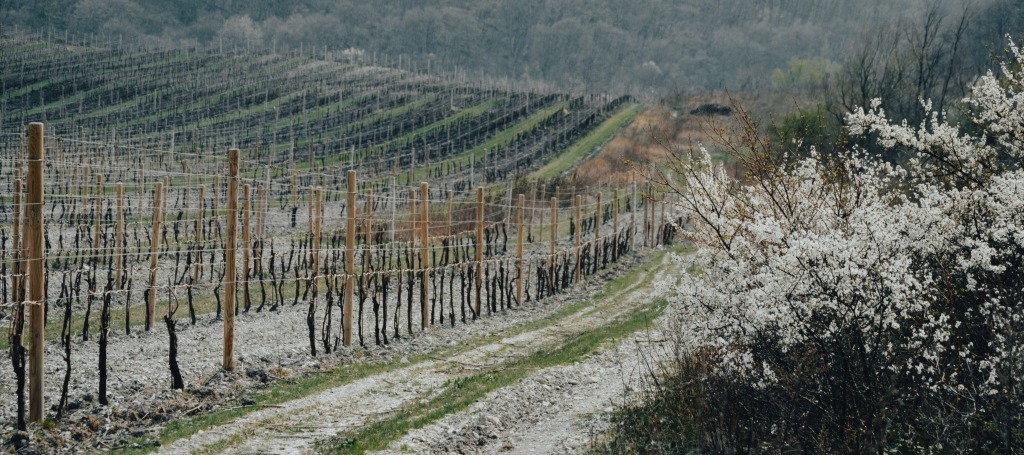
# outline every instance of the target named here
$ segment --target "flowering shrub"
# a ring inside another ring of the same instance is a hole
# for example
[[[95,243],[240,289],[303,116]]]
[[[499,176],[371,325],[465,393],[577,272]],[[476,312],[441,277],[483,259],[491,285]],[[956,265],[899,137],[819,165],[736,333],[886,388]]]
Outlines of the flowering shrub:
[[[690,384],[717,385],[731,391],[706,398],[707,415],[694,417],[693,443],[718,450],[796,450],[849,452],[1019,450],[1024,441],[1024,396],[1019,379],[1024,371],[1024,88],[1024,53],[1010,42],[1015,61],[977,80],[963,103],[970,119],[963,127],[948,123],[944,113],[931,113],[920,126],[892,122],[876,104],[849,114],[846,125],[852,137],[876,141],[885,149],[900,149],[907,161],[890,165],[853,147],[825,158],[812,149],[808,158],[796,161],[775,157],[766,142],[748,133],[742,159],[749,173],[742,182],[731,177],[700,148],[679,159],[672,179],[664,173],[659,180],[676,192],[689,225],[685,233],[700,248],[696,254],[678,258],[694,271],[679,283],[678,364],[688,366]]]

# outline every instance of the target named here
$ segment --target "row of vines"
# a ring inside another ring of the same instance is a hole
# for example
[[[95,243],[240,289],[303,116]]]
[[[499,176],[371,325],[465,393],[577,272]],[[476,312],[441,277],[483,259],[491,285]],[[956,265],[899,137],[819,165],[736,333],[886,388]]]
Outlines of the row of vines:
[[[233,316],[304,312],[307,327],[301,335],[311,356],[414,337],[435,325],[456,326],[550,297],[608,266],[638,245],[653,245],[671,238],[672,225],[646,188],[582,187],[566,179],[539,180],[528,175],[634,102],[630,99],[525,91],[385,68],[278,55],[247,56],[82,47],[0,35],[0,185],[7,187],[0,199],[0,320],[11,329],[3,343],[10,354],[11,368],[0,369],[0,394],[6,397],[1,419],[24,428],[29,365],[26,228],[30,120],[45,122],[42,232],[45,253],[40,304],[47,353],[45,393],[56,398],[55,415],[66,413],[76,352],[93,343],[99,347],[96,397],[107,404],[107,349],[112,333],[167,337],[171,389],[185,386],[176,350],[182,324],[233,323]],[[247,348],[225,346],[225,367]],[[236,166],[228,159],[228,148],[242,151]]]

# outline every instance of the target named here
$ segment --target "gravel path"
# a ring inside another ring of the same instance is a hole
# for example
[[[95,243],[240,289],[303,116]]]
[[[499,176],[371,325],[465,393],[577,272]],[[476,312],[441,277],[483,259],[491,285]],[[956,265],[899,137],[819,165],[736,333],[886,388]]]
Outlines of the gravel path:
[[[380,453],[387,454],[418,453],[452,453],[495,454],[499,453],[550,454],[578,453],[586,450],[609,426],[608,418],[615,406],[635,399],[644,372],[664,354],[660,343],[663,317],[653,327],[601,349],[578,363],[541,370],[512,386],[497,390],[463,411],[449,415],[430,425],[410,432]],[[625,308],[639,299],[651,299],[650,288],[643,288],[629,294],[618,303]],[[662,272],[658,280],[672,275]]]
[[[160,453],[216,452],[221,453],[290,453],[310,451],[317,441],[343,432],[357,429],[371,421],[385,418],[414,400],[425,400],[442,391],[446,384],[460,377],[468,376],[483,368],[491,368],[513,359],[528,355],[543,347],[557,346],[568,337],[602,325],[616,315],[627,312],[643,299],[650,299],[649,289],[636,287],[602,299],[593,305],[539,329],[528,331],[473,348],[442,360],[425,361],[394,371],[372,376],[313,395],[254,412],[232,422],[161,448]],[[610,383],[621,389],[622,380],[615,367],[607,362],[616,360],[610,357],[601,365],[581,367],[581,371],[566,371],[564,381],[587,382],[589,387],[598,389],[598,393],[581,401],[581,411],[592,411],[609,406],[616,387],[604,387]],[[546,401],[551,409],[570,409],[555,403],[566,401],[568,396],[554,394]],[[556,390],[545,382],[539,389]],[[512,392],[508,399],[517,400],[523,398]]]

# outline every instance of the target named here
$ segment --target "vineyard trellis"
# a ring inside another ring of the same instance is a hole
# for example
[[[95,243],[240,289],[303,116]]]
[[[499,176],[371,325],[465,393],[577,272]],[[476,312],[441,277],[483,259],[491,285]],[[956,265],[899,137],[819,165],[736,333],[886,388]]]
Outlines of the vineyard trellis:
[[[316,185],[308,191],[306,225],[295,221],[294,210],[303,202],[291,197],[293,178],[265,179],[275,172],[249,173],[235,148],[226,157],[208,156],[204,169],[225,169],[226,176],[181,172],[168,165],[138,169],[102,159],[110,144],[78,143],[71,139],[48,135],[47,173],[62,177],[46,180],[46,201],[33,198],[33,188],[43,188],[33,171],[37,145],[31,133],[27,161],[17,162],[22,153],[5,146],[4,171],[16,178],[28,162],[28,198],[19,179],[12,179],[12,195],[3,205],[3,215],[11,217],[13,237],[2,227],[4,309],[14,308],[11,345],[17,347],[22,335],[18,323],[23,305],[30,305],[30,420],[41,418],[41,407],[34,411],[43,382],[35,360],[41,362],[43,323],[49,321],[51,308],[63,310],[61,342],[65,351],[66,370],[61,399],[64,407],[71,359],[70,331],[79,326],[83,341],[90,336],[90,323],[99,318],[101,347],[113,322],[111,308],[120,308],[126,332],[141,321],[145,331],[154,331],[153,317],[163,304],[171,353],[172,387],[183,387],[180,371],[175,371],[176,315],[179,299],[187,301],[190,321],[196,322],[197,294],[212,293],[224,325],[224,369],[233,369],[233,339],[233,317],[239,312],[285,311],[306,302],[310,354],[329,353],[343,346],[387,343],[428,330],[431,325],[464,323],[554,295],[604,268],[632,249],[637,234],[652,245],[669,239],[673,224],[655,220],[656,205],[647,197],[621,199],[616,188],[553,189],[548,220],[540,216],[547,189],[532,185],[530,206],[521,192],[510,205],[507,184],[480,186],[471,191],[432,191],[427,181],[405,190],[386,186],[374,192],[376,182],[359,182],[355,169],[348,172],[344,192]],[[45,257],[31,263],[35,238],[47,245]],[[133,296],[131,282],[147,281],[141,300]],[[131,308],[145,307],[144,320],[133,322]],[[5,144],[26,145],[19,135],[5,135]],[[34,206],[39,217],[39,230],[30,229]],[[320,179],[299,174],[298,180],[320,184]],[[643,209],[644,227],[631,221]],[[98,317],[91,310],[96,301],[103,306]],[[373,340],[366,339],[365,329],[373,330]],[[534,231],[550,235],[542,241]],[[126,147],[127,154],[143,152]],[[620,230],[620,216],[627,226]]]
[[[350,346],[388,345],[439,325],[456,326],[547,298],[600,271],[635,247],[669,239],[673,224],[656,218],[650,191],[584,188],[565,178],[538,180],[526,174],[594,131],[615,114],[636,106],[630,97],[579,96],[466,83],[452,78],[289,55],[249,56],[84,47],[40,42],[20,36],[0,36],[0,57],[6,65],[0,79],[0,182],[7,190],[0,198],[0,321],[9,325],[10,368],[0,371],[0,394],[17,397],[0,407],[2,418],[19,422],[43,417],[42,396],[57,396],[56,415],[65,415],[76,356],[87,346],[98,345],[96,392],[100,403],[107,403],[107,343],[124,342],[107,335],[167,336],[167,364],[173,389],[185,386],[187,358],[179,359],[180,324],[224,324],[223,368],[230,369],[246,343],[231,344],[235,316],[304,312],[305,333],[300,335],[312,357]],[[42,242],[40,262],[29,262],[33,242]],[[47,130],[27,128],[28,119],[43,119]],[[45,163],[36,159],[34,144],[45,143]],[[48,366],[42,370],[44,342],[51,344]],[[42,371],[58,372],[59,381],[43,381]],[[36,188],[45,191],[45,199],[33,200]],[[45,171],[45,179],[33,177],[36,167]],[[27,230],[38,215],[39,228]]]

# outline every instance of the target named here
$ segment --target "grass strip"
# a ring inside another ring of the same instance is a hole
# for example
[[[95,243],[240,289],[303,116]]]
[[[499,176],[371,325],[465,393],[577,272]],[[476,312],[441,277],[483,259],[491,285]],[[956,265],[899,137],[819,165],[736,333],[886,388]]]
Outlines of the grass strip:
[[[616,133],[630,122],[642,110],[642,106],[638,104],[631,104],[622,108],[615,114],[604,121],[600,125],[571,146],[564,152],[541,168],[530,174],[529,179],[549,179],[559,175],[575,166],[596,148],[608,142]]]
[[[465,409],[492,391],[512,385],[541,369],[570,364],[593,352],[603,343],[622,338],[649,326],[661,313],[667,304],[666,300],[660,299],[642,306],[599,328],[578,334],[557,347],[539,350],[526,357],[511,361],[491,371],[450,381],[445,390],[432,399],[408,406],[396,413],[394,418],[373,423],[357,432],[338,436],[323,442],[317,449],[322,452],[344,454],[360,454],[368,451],[385,449],[392,442],[413,429],[422,427],[434,422],[447,415]]]

